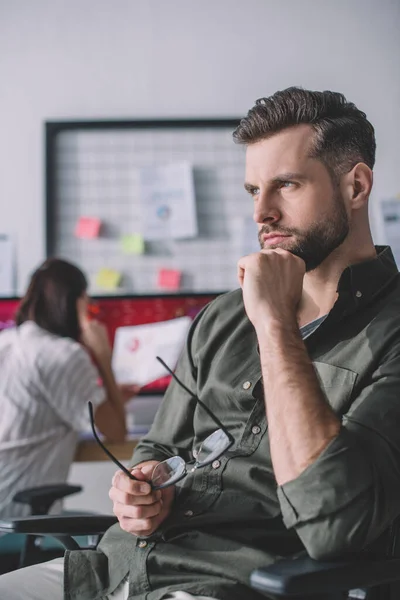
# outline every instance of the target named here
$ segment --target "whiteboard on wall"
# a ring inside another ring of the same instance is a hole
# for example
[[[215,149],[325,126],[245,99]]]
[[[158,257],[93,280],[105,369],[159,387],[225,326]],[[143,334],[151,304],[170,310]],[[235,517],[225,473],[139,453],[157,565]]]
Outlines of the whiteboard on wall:
[[[161,268],[182,272],[180,291],[219,291],[237,288],[236,264],[244,249],[257,243],[256,226],[253,231],[247,226],[253,210],[244,189],[245,149],[233,142],[232,134],[240,119],[204,119],[198,120],[121,121],[59,121],[46,123],[47,256],[60,256],[75,262],[85,271],[93,285],[95,274],[102,268],[118,270],[122,275],[121,293],[154,293],[157,289],[157,276]],[[141,219],[140,186],[140,172],[144,167],[165,165],[187,161],[192,165],[196,203],[198,235],[187,239],[163,239],[146,242],[144,254],[126,254],[121,249],[121,237],[137,233]],[[78,219],[84,215],[101,219],[102,226],[99,237],[88,239],[77,238],[74,233]]]

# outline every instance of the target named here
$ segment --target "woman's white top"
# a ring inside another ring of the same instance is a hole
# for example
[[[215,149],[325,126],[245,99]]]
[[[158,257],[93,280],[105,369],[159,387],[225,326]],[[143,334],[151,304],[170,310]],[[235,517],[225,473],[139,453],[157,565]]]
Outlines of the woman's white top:
[[[12,498],[17,491],[38,485],[65,482],[75,452],[79,431],[87,429],[89,420],[87,404],[89,400],[97,407],[105,398],[105,392],[98,384],[99,375],[87,352],[80,344],[69,338],[63,338],[49,333],[30,320],[20,326],[0,332],[0,518],[26,515],[29,511],[25,505],[12,503]]]

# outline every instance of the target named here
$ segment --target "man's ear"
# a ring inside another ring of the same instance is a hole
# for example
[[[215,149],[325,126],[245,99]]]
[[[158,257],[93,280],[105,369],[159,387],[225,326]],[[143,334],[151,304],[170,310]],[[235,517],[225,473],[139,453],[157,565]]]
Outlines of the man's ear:
[[[360,162],[354,166],[352,170],[345,176],[346,182],[346,187],[350,193],[348,198],[350,208],[356,210],[361,208],[367,204],[369,196],[370,195],[373,183],[373,174],[371,169],[364,163]]]

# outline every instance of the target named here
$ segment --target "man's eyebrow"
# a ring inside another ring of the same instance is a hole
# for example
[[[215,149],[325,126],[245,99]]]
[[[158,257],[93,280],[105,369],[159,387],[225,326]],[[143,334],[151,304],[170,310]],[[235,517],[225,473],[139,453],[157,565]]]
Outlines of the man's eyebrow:
[[[303,174],[294,172],[284,172],[286,173],[279,174],[271,179],[270,182],[272,183],[285,181],[294,180],[300,180],[302,181],[306,179],[306,178]]]
[[[303,174],[294,172],[286,172],[277,175],[268,181],[269,184],[274,184],[293,180],[302,181],[307,179]],[[259,186],[255,185],[248,182],[244,182],[244,187],[246,191],[251,192]]]
[[[245,190],[250,193],[251,192],[258,186],[251,185],[253,184],[246,182],[245,181],[244,186]]]

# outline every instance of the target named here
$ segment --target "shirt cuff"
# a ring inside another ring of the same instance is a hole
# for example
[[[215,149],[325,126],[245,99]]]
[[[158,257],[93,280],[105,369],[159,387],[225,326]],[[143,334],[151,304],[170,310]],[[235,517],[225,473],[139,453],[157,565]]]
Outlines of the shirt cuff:
[[[290,528],[298,524],[324,517],[340,511],[350,504],[361,494],[372,485],[372,472],[368,462],[357,445],[352,434],[342,427],[337,437],[331,442],[314,462],[309,466],[296,478],[278,487],[277,492],[285,527]]]

